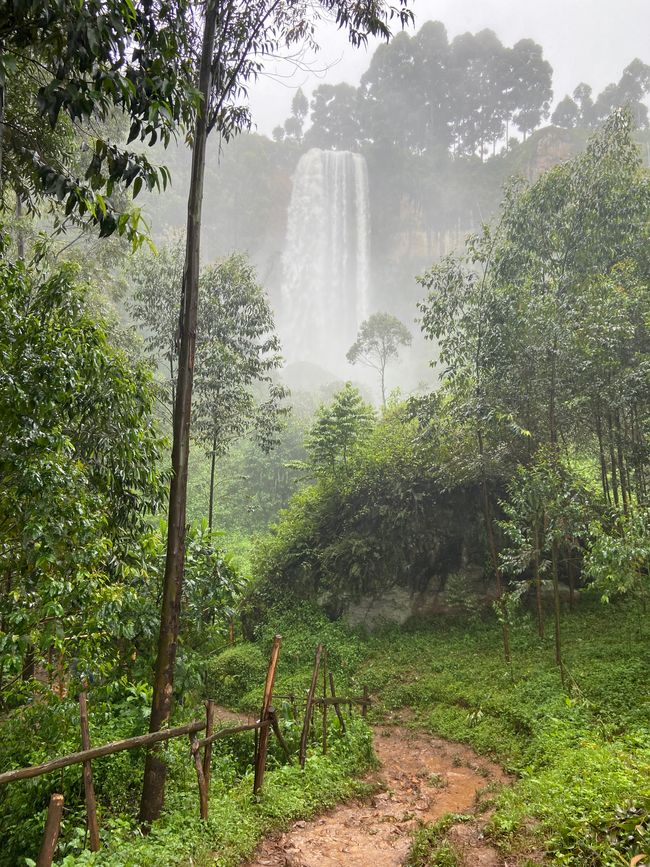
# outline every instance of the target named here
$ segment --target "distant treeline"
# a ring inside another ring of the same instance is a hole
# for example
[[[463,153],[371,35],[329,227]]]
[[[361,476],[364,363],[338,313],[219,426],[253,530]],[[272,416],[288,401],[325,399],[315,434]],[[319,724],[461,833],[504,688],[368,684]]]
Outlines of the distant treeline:
[[[497,143],[508,143],[512,126],[525,138],[549,117],[552,100],[552,67],[543,55],[543,48],[532,39],[521,39],[512,47],[504,46],[493,30],[485,29],[475,34],[467,32],[450,41],[443,23],[429,20],[413,37],[403,32],[376,50],[358,88],[346,83],[320,85],[313,93],[310,104],[300,89],[296,94],[289,119],[273,131],[276,140],[288,138],[310,147],[358,150],[369,143],[406,149],[412,153],[449,151],[455,155],[485,155],[496,152]],[[648,110],[643,100],[650,91],[650,66],[635,58],[626,68],[619,82],[608,85],[594,100],[590,85],[582,83],[560,102],[550,118],[554,126],[591,128],[600,124],[618,107],[628,106],[638,127],[648,126]],[[307,119],[311,123],[303,134]]]

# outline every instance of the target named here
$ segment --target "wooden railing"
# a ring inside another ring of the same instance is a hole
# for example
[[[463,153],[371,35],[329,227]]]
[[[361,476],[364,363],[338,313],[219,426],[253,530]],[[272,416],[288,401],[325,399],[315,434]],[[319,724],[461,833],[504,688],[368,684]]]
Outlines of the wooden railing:
[[[255,741],[253,794],[257,795],[263,787],[269,741],[269,732],[273,731],[288,762],[292,763],[292,756],[281,730],[273,701],[275,680],[282,638],[276,634],[273,643],[265,683],[260,717],[257,721],[214,730],[216,702],[207,700],[205,720],[193,720],[183,725],[92,747],[90,740],[86,692],[79,694],[81,743],[83,750],[33,766],[0,773],[0,785],[41,776],[74,765],[82,764],[90,850],[97,851],[100,847],[99,826],[92,774],[92,761],[121,751],[151,747],[168,740],[188,736],[190,741],[190,754],[196,770],[199,795],[200,819],[208,819],[212,745],[216,740],[249,731],[260,732]],[[306,696],[299,754],[300,767],[304,768],[314,709],[320,707],[323,718],[322,751],[327,753],[327,716],[329,707],[334,707],[342,734],[347,730],[341,707],[359,705],[364,718],[371,703],[366,687],[360,697],[340,697],[336,695],[333,674],[327,671],[327,658],[323,645],[318,645],[309,689]],[[37,867],[51,867],[59,836],[64,802],[63,794],[53,794],[50,800],[41,850],[37,862]],[[296,718],[298,714],[298,701],[295,694],[275,696],[290,701]],[[316,696],[320,671],[323,675],[323,695]],[[201,732],[206,732],[203,738],[196,737]]]

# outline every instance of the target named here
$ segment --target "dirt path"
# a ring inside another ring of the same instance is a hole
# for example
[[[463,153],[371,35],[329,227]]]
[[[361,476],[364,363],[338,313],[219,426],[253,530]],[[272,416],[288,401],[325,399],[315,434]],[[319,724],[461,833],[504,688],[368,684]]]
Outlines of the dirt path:
[[[368,776],[368,781],[379,783],[383,790],[368,802],[355,802],[342,805],[311,821],[297,821],[287,832],[262,842],[248,867],[394,867],[404,863],[410,848],[413,831],[422,823],[432,822],[446,813],[467,813],[473,811],[477,793],[491,782],[505,783],[507,779],[502,770],[463,745],[451,743],[400,726],[380,725],[375,728],[375,748],[382,767]],[[503,867],[504,861],[495,850],[481,839],[480,822],[456,825],[449,834],[466,867]]]

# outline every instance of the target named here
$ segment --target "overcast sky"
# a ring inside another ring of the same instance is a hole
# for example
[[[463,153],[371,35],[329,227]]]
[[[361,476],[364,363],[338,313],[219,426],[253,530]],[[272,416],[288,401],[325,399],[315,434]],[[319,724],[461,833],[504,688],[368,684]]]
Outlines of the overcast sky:
[[[493,29],[504,44],[510,46],[520,39],[530,37],[541,44],[546,58],[553,68],[554,99],[558,101],[581,81],[591,84],[596,93],[611,81],[617,81],[624,67],[635,57],[650,63],[650,0],[414,0],[415,31],[427,20],[440,20],[445,24],[450,39],[466,31],[476,32],[487,27]],[[321,83],[347,81],[356,85],[369,64],[376,42],[366,50],[349,48],[344,35],[332,27],[323,25],[317,35],[323,50],[310,61],[314,71],[308,72],[285,66],[277,70],[280,75],[261,78],[251,92],[253,116],[258,131],[267,134],[288,116],[292,97],[300,85],[308,94]]]

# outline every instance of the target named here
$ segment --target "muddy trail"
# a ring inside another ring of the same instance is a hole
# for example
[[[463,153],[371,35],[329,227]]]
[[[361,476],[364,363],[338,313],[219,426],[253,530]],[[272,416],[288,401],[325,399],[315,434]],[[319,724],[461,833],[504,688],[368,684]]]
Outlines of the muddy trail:
[[[480,791],[509,782],[502,769],[475,753],[467,746],[442,740],[400,725],[383,724],[374,727],[375,750],[382,766],[366,777],[366,781],[377,786],[378,792],[371,799],[343,804],[309,821],[297,821],[285,832],[264,840],[247,867],[396,867],[405,863],[411,846],[413,832],[424,823],[431,823],[448,813],[473,814]],[[506,867],[506,862],[482,837],[481,830],[486,817],[477,815],[474,820],[455,824],[447,834],[464,867]]]

